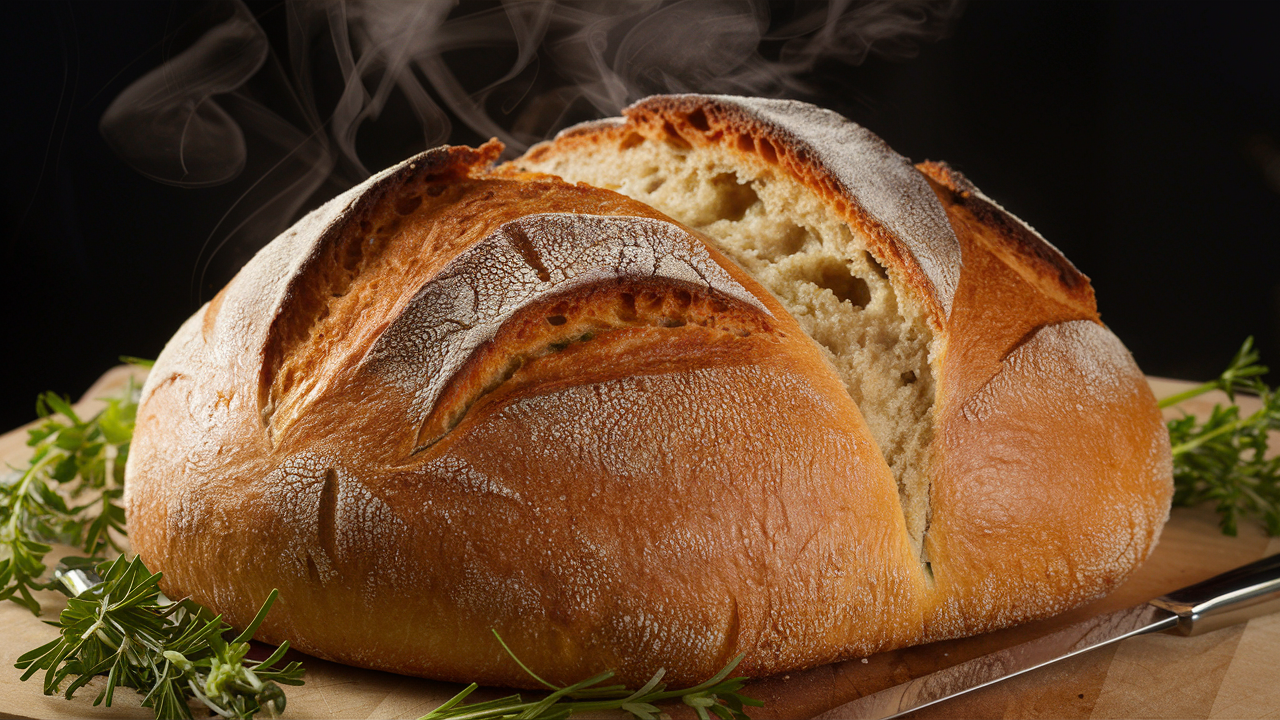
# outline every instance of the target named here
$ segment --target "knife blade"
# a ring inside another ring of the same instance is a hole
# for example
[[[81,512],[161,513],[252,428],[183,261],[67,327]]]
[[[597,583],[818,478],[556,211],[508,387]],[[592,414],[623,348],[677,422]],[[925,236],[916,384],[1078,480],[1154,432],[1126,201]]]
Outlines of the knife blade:
[[[1141,634],[1165,632],[1189,636],[1201,634],[1280,610],[1280,553],[1173,592],[1141,605],[1092,618],[1037,639],[958,664],[863,697],[816,716],[813,720],[888,720],[1076,655]]]

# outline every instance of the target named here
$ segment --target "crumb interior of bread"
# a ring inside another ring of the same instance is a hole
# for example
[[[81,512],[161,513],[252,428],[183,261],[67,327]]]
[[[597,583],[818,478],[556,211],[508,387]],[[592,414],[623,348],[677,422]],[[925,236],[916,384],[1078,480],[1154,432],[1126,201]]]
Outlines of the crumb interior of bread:
[[[520,166],[616,191],[643,202],[709,236],[719,248],[777,297],[821,348],[862,413],[897,483],[909,534],[918,550],[928,523],[928,463],[935,385],[929,354],[933,337],[921,305],[901,295],[887,270],[871,253],[868,243],[814,193],[766,163],[745,163],[720,147],[690,147],[688,143],[649,139],[631,132],[614,147],[535,153]]]

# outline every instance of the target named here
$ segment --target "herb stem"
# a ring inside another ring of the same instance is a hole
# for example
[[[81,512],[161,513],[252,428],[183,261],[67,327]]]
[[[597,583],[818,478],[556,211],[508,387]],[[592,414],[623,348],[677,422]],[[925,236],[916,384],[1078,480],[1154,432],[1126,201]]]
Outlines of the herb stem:
[[[1192,439],[1171,447],[1171,454],[1175,457],[1191,451],[1217,437],[1234,432],[1241,427],[1251,426],[1263,418],[1267,414],[1265,406],[1247,418],[1234,420]]]
[[[560,691],[562,688],[550,683],[536,674],[525,665],[511,650],[494,628],[490,630],[506,652],[520,667],[525,673],[543,685],[554,691]]]
[[[46,452],[35,462],[29,467],[18,482],[13,494],[15,501],[13,510],[9,517],[7,538],[12,540],[17,538],[19,521],[23,514],[19,510],[31,489],[31,485],[38,473],[52,458],[52,454]]]
[[[1215,380],[1200,385],[1162,399],[1158,401],[1158,408],[1163,409],[1171,407],[1206,393],[1220,388],[1222,382]]]
[[[465,714],[450,716],[450,720],[479,720],[484,718],[501,717],[516,717],[520,712],[533,707],[539,704],[538,702],[522,702],[524,703],[486,708],[482,710]]]

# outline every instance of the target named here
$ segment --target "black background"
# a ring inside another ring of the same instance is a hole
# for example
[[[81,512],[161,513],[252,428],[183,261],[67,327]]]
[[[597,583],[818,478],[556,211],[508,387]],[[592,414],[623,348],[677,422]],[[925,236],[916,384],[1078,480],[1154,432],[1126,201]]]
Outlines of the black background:
[[[1171,3],[971,2],[947,38],[924,46],[913,60],[889,61],[873,57],[859,67],[822,65],[809,79],[822,90],[816,101],[866,125],[911,159],[944,159],[1054,243],[1093,280],[1104,321],[1123,339],[1147,373],[1188,378],[1214,377],[1247,334],[1257,336],[1264,357],[1280,367],[1280,40],[1280,3]],[[220,287],[252,248],[231,248],[209,267],[203,286],[194,281],[204,267],[203,245],[239,192],[236,188],[182,189],[155,183],[129,168],[106,147],[97,128],[103,110],[122,89],[174,52],[174,28],[191,7],[182,3],[7,3],[10,19],[4,28],[3,238],[0,242],[0,346],[6,373],[0,387],[0,429],[32,420],[34,395],[45,388],[77,395],[123,354],[154,357],[177,326]],[[378,139],[365,141],[374,170],[421,147],[421,137],[384,124]],[[249,3],[281,57],[286,57],[283,13],[279,3]],[[452,142],[473,143],[480,138],[457,122]],[[505,59],[499,52],[488,60],[499,72]]]

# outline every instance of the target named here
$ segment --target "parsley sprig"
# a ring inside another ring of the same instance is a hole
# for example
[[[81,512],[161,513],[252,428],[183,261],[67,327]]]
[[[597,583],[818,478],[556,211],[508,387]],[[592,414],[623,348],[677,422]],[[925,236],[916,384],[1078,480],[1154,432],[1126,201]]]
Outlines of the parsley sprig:
[[[1259,518],[1270,535],[1280,535],[1280,458],[1267,459],[1269,431],[1280,429],[1280,394],[1260,379],[1269,369],[1263,365],[1250,337],[1245,342],[1219,378],[1159,401],[1163,409],[1214,390],[1224,391],[1233,404],[1228,406],[1217,405],[1203,422],[1190,414],[1168,421],[1174,468],[1174,505],[1187,506],[1213,501],[1220,516],[1220,527],[1226,535],[1236,536],[1240,517]],[[1236,393],[1256,394],[1262,407],[1245,417],[1235,403]]]
[[[668,690],[661,681],[666,671],[660,668],[640,690],[630,691],[620,684],[600,685],[613,676],[614,672],[605,672],[571,685],[559,687],[541,678],[520,661],[495,630],[494,635],[507,653],[523,671],[553,692],[541,699],[528,701],[516,694],[485,702],[463,705],[462,701],[479,687],[473,682],[452,698],[418,720],[483,720],[505,718],[520,720],[561,720],[575,714],[613,710],[621,710],[640,720],[656,720],[662,712],[654,703],[676,699],[693,708],[700,720],[710,720],[712,714],[723,720],[749,720],[743,708],[747,706],[763,706],[761,702],[740,693],[746,682],[746,677],[728,677],[744,657],[737,656],[712,678],[692,688]]]
[[[77,593],[73,582],[64,583],[69,600],[57,623],[61,637],[22,655],[16,664],[26,680],[44,669],[44,694],[53,695],[70,677],[75,676],[62,693],[68,699],[97,675],[107,675],[107,683],[93,703],[110,705],[116,687],[134,688],[145,695],[141,705],[151,708],[158,718],[193,718],[189,702],[196,699],[223,718],[250,719],[260,712],[274,718],[284,711],[286,699],[278,684],[301,685],[303,670],[297,661],[273,670],[289,648],[287,640],[262,662],[245,660],[250,640],[278,596],[274,589],[250,625],[229,643],[224,636],[233,629],[190,599],[171,603],[158,589],[161,573],[150,573],[136,556],[131,562],[123,557],[98,565],[102,580]]]
[[[138,386],[131,380],[123,397],[109,399],[105,408],[90,419],[81,419],[67,399],[49,391],[37,397],[38,426],[29,431],[28,445],[35,449],[28,465],[0,477],[0,600],[11,600],[38,615],[41,608],[30,592],[48,587],[41,579],[45,571],[44,556],[51,550],[50,541],[77,546],[85,553],[99,558],[109,550],[122,551],[118,538],[125,534],[125,517],[122,502],[125,466],[136,413]]]

